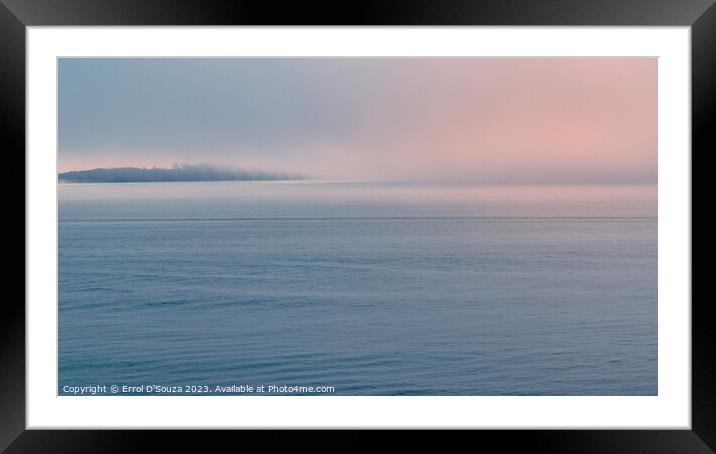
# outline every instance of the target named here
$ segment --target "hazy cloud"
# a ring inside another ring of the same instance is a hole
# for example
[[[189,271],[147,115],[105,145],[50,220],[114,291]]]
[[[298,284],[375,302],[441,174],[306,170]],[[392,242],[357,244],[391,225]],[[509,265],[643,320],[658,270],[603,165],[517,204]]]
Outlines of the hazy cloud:
[[[60,170],[113,166],[166,166],[179,161],[200,162],[342,179],[457,179],[475,181],[656,182],[657,168],[657,59],[493,59],[465,58],[419,59],[351,58],[239,59],[61,59],[59,69],[59,116]]]

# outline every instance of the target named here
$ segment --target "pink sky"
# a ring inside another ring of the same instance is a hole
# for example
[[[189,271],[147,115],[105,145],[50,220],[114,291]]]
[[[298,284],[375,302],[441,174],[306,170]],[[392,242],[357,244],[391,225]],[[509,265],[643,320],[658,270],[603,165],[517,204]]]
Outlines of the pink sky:
[[[293,64],[294,77],[286,78],[272,74],[282,68],[259,68],[252,80],[244,67],[213,67],[164,94],[136,97],[131,104],[143,122],[123,118],[124,109],[106,119],[114,125],[100,123],[104,111],[124,102],[111,91],[132,90],[95,80],[94,90],[104,90],[100,101],[85,101],[89,93],[70,91],[60,102],[69,105],[78,99],[79,108],[68,107],[67,140],[60,140],[60,170],[128,165],[137,166],[167,166],[179,161],[301,173],[319,178],[384,180],[399,179],[451,179],[492,182],[656,182],[657,170],[657,59],[636,58],[508,59],[458,59],[303,59],[279,62],[275,65]],[[168,102],[167,109],[188,109],[173,124],[162,120],[160,103]],[[147,83],[162,83],[162,67],[144,69]],[[82,125],[101,129],[92,140],[82,140]],[[169,67],[165,76],[177,75],[181,68]],[[236,95],[243,90],[253,90],[254,97]],[[236,77],[228,77],[225,71],[236,71]]]

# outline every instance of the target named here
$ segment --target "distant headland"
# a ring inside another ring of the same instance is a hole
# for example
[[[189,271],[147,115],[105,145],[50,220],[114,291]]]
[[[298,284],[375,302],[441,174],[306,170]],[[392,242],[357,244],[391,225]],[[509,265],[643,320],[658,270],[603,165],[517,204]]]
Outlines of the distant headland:
[[[59,182],[78,183],[118,183],[141,182],[181,182],[204,181],[255,181],[278,180],[299,180],[304,178],[300,176],[267,172],[242,170],[229,168],[223,168],[206,165],[176,164],[171,168],[145,167],[99,168],[88,170],[70,171],[58,174]]]

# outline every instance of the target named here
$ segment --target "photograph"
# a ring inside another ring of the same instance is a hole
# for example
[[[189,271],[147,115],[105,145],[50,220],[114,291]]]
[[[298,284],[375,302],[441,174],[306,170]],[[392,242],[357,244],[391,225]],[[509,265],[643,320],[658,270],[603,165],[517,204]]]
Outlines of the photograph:
[[[658,101],[659,61],[657,57],[83,57],[57,57],[57,396],[471,396],[658,396]]]
[[[7,299],[0,322],[0,453],[125,453],[200,450],[217,443],[267,445],[266,435],[286,431],[286,441],[267,439],[274,448],[307,446],[352,452],[426,445],[425,436],[469,437],[473,446],[497,445],[514,452],[634,454],[638,452],[716,453],[715,339],[709,302],[693,292],[695,205],[694,158],[715,149],[716,0],[440,1],[359,2],[347,8],[319,2],[275,4],[237,0],[52,1],[0,0],[0,105],[9,181],[19,176],[6,202],[23,204],[23,217],[10,225],[9,246],[14,246],[17,228],[24,231],[23,297]]]

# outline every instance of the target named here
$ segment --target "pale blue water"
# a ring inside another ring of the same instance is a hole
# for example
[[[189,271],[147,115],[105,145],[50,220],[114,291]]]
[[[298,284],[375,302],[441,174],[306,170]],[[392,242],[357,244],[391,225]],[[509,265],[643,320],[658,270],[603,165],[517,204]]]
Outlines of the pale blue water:
[[[484,187],[294,182],[215,182],[209,183],[81,184],[59,186],[59,394],[69,385],[209,385],[268,385],[333,386],[338,395],[653,395],[657,393],[657,211],[656,186],[544,186]]]

